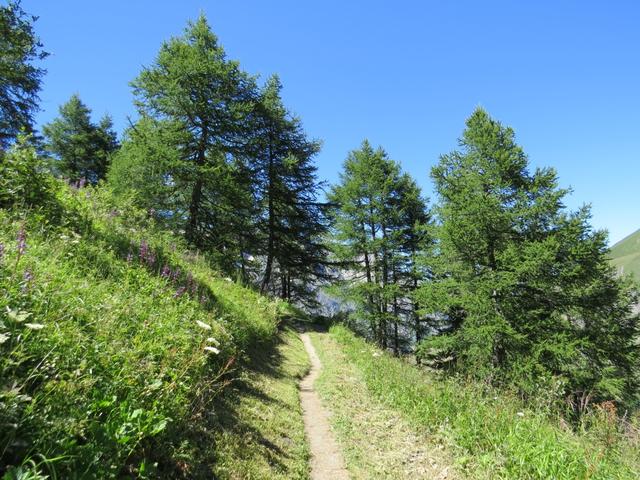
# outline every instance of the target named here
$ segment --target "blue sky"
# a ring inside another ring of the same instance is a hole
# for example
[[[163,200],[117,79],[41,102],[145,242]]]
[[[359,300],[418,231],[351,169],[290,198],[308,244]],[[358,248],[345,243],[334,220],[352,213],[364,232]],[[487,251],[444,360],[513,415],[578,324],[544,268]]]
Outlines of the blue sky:
[[[365,138],[382,147],[421,183],[428,197],[433,195],[428,173],[440,155],[455,148],[467,116],[479,105],[503,123],[513,127],[533,166],[553,166],[558,170],[562,186],[571,186],[574,192],[566,203],[571,208],[591,202],[594,227],[608,229],[613,243],[640,228],[640,28],[640,3],[631,1],[384,1],[195,1],[114,0],[99,2],[60,0],[23,0],[23,9],[40,17],[35,27],[51,56],[47,60],[39,124],[53,119],[59,105],[77,92],[97,116],[109,112],[120,132],[127,124],[127,116],[135,116],[129,84],[143,66],[151,63],[163,40],[181,33],[187,21],[204,11],[230,58],[239,60],[246,71],[264,77],[278,72],[284,85],[284,98],[289,108],[301,117],[308,135],[323,140],[323,149],[317,160],[322,179],[335,181],[346,154]]]

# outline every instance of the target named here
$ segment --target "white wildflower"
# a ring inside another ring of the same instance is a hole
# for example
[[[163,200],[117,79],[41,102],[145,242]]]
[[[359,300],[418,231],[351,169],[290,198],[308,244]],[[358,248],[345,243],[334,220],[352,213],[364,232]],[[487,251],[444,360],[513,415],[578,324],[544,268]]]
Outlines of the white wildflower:
[[[9,338],[9,334],[1,333],[0,334],[0,344],[2,344],[6,342]]]
[[[211,343],[215,345],[215,346],[219,346],[220,344],[218,340],[212,337],[208,337],[206,340],[207,343]]]
[[[218,348],[210,346],[205,346],[204,349],[205,351],[214,353],[215,354],[219,354],[220,352],[220,350]]]
[[[44,328],[44,326],[43,324],[35,323],[25,323],[25,327],[26,327],[33,330],[40,330]]]
[[[382,355],[382,353],[380,352],[374,352],[373,355],[373,357],[378,357]]]
[[[211,326],[199,320],[196,321],[196,322],[199,327],[205,330],[211,330],[212,328]]]
[[[520,417],[524,417],[524,413],[522,412],[517,412],[516,415]]]

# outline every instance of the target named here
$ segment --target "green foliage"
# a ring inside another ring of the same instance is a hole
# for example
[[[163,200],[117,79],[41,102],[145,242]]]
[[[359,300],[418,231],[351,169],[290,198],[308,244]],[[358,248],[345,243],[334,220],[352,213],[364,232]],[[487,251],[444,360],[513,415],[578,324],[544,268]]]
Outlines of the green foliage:
[[[28,137],[20,137],[17,143],[11,147],[10,151],[4,154],[0,162],[0,208],[6,209],[27,208],[40,208],[49,216],[56,216],[60,214],[60,209],[55,196],[56,182],[45,172],[45,164],[37,154],[34,148],[29,145]]]
[[[298,300],[308,298],[309,284],[317,277],[323,277],[322,268],[327,252],[321,238],[327,231],[324,207],[317,198],[318,182],[313,158],[320,148],[319,142],[307,140],[299,119],[291,116],[282,103],[280,94],[282,86],[277,76],[273,76],[267,82],[260,96],[257,109],[255,130],[249,159],[253,189],[258,205],[258,216],[256,237],[249,240],[261,246],[257,252],[266,256],[261,291],[274,290],[278,287],[281,298]]]
[[[74,94],[67,103],[61,106],[59,110],[60,116],[42,128],[47,140],[46,149],[55,156],[56,160],[53,165],[55,171],[70,180],[76,182],[82,179],[94,184],[105,178],[112,154],[118,149],[118,144],[110,116],[104,116],[96,126],[91,120],[91,111],[80,99],[78,95]]]
[[[141,119],[126,132],[124,144],[109,174],[109,180],[118,194],[131,196],[138,205],[158,211],[165,226],[175,231],[182,231],[190,243],[208,252],[219,268],[248,282],[261,283],[261,289],[288,299],[309,301],[313,296],[311,281],[328,276],[322,267],[327,252],[321,239],[327,228],[323,205],[317,199],[318,183],[313,157],[319,151],[319,143],[307,139],[299,119],[292,116],[283,105],[280,95],[282,85],[276,76],[270,78],[261,90],[254,79],[242,71],[237,62],[228,60],[205,18],[201,17],[188,25],[183,36],[171,39],[163,45],[153,65],[145,69],[132,83]]]
[[[589,210],[585,207],[574,213],[567,213],[561,201],[568,191],[558,188],[556,172],[551,169],[538,169],[532,174],[527,171],[528,161],[521,148],[515,143],[513,131],[493,120],[480,108],[467,120],[467,127],[460,142],[462,149],[443,156],[432,173],[440,199],[439,207],[438,261],[435,267],[437,280],[423,285],[419,297],[425,312],[436,313],[432,326],[441,335],[425,341],[422,347],[423,357],[440,364],[454,364],[457,370],[488,381],[516,385],[522,394],[534,396],[560,383],[559,396],[568,400],[577,413],[583,411],[590,402],[611,399],[632,404],[637,390],[638,342],[638,318],[630,311],[635,299],[629,284],[615,278],[607,260],[606,233],[591,230]]]
[[[171,158],[161,180],[181,192],[184,199],[178,210],[173,210],[174,205],[157,205],[156,208],[183,220],[186,238],[193,244],[201,248],[221,250],[233,247],[236,233],[246,229],[246,215],[238,214],[244,206],[245,195],[236,196],[245,171],[237,167],[237,156],[242,146],[248,114],[253,107],[255,84],[253,79],[240,70],[238,63],[226,59],[225,53],[203,15],[197,20],[189,24],[183,36],[174,38],[163,44],[153,65],[144,69],[132,83],[137,106],[141,115],[151,118],[163,131],[159,162]],[[144,133],[130,135],[130,141],[147,141],[148,136]],[[153,141],[138,149],[154,149],[158,142]]]
[[[33,116],[38,108],[38,95],[45,70],[34,65],[36,61],[44,59],[48,54],[42,50],[42,44],[32,28],[36,18],[25,13],[17,0],[0,7],[0,76],[0,149],[6,149],[20,133],[32,133],[33,125]]]
[[[51,180],[52,189],[63,210],[60,222],[44,222],[35,201],[30,210],[0,210],[0,378],[0,469],[12,478],[36,478],[37,472],[59,478],[170,478],[187,474],[191,478],[210,478],[214,456],[213,431],[216,420],[212,402],[227,382],[229,366],[249,348],[273,338],[283,307],[212,273],[203,254],[189,251],[180,239],[158,228],[148,213],[117,201],[108,190],[89,188],[75,190]]]
[[[375,150],[365,140],[360,149],[350,153],[344,165],[339,184],[334,186],[329,196],[330,201],[333,205],[333,250],[338,260],[346,267],[345,279],[337,292],[352,302],[356,308],[354,315],[368,325],[369,333],[375,337],[380,346],[392,345],[389,337],[393,338],[394,352],[400,353],[399,323],[403,318],[419,336],[420,328],[415,303],[411,301],[411,294],[428,274],[417,264],[417,254],[428,246],[429,238],[426,228],[429,222],[429,214],[419,188],[410,176],[401,172],[399,164],[391,160],[381,148]]]
[[[377,398],[404,415],[416,425],[441,438],[449,444],[457,461],[457,469],[470,478],[509,479],[574,479],[579,478],[602,479],[636,479],[640,473],[640,458],[633,438],[628,435],[635,427],[619,422],[611,403],[599,405],[587,414],[575,430],[569,429],[564,422],[553,414],[553,394],[539,397],[536,405],[526,404],[514,395],[474,382],[463,382],[457,379],[439,379],[421,369],[408,365],[406,361],[382,354],[341,326],[331,328],[331,335],[337,340],[348,359],[361,373],[369,389]]]

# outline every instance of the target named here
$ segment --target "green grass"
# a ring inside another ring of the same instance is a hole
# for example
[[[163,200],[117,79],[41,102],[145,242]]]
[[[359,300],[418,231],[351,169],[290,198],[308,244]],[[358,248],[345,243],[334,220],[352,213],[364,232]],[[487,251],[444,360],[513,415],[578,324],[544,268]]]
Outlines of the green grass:
[[[400,413],[408,420],[434,434],[443,435],[451,446],[458,472],[471,478],[512,479],[635,479],[640,477],[640,457],[638,453],[637,435],[627,439],[628,432],[623,432],[614,416],[605,408],[595,410],[576,431],[541,409],[528,408],[516,398],[504,392],[493,391],[476,384],[440,379],[399,359],[383,354],[343,327],[335,326],[330,331],[348,361],[357,368],[372,395]]]
[[[341,345],[330,334],[315,332],[310,335],[322,363],[321,375],[316,382],[316,387],[326,408],[331,412],[330,421],[343,452],[347,468],[352,479],[416,479],[420,478],[451,479],[456,477],[446,447],[438,434],[429,434],[426,429],[409,421],[370,392],[361,372],[342,351]]]
[[[625,274],[632,274],[636,280],[640,280],[640,229],[614,245],[611,249],[610,257],[612,263],[618,272],[622,272]]]
[[[271,345],[282,315],[289,311],[285,303],[273,302],[218,275],[201,254],[189,250],[180,238],[157,228],[148,214],[114,201],[106,190],[88,188],[77,191],[57,185],[54,204],[40,208],[0,210],[0,241],[5,249],[0,262],[0,475],[6,472],[6,478],[38,478],[39,473],[54,478],[209,478],[217,467],[216,439],[220,420],[214,407],[220,393],[237,371],[236,365],[260,344]],[[20,255],[16,239],[22,229],[26,234],[26,251]],[[174,279],[162,275],[165,264],[174,273]],[[146,259],[139,258],[143,244],[148,244]]]
[[[307,479],[309,454],[304,431],[298,386],[300,380],[308,371],[309,361],[299,336],[289,328],[283,331],[277,344],[269,348],[264,347],[252,353],[250,362],[243,369],[238,380],[234,381],[232,391],[221,397],[216,409],[220,424],[215,435],[217,460],[214,470],[217,479]]]

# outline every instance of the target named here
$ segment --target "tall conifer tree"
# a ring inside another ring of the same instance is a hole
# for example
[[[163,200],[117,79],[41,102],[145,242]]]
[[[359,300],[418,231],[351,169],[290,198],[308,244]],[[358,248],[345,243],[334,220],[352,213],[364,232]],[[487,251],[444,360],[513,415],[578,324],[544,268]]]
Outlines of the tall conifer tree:
[[[265,263],[261,286],[263,292],[279,284],[279,296],[286,299],[297,298],[309,298],[308,286],[315,278],[324,276],[322,265],[327,254],[322,237],[326,230],[324,207],[317,197],[319,184],[313,160],[320,148],[319,142],[308,140],[299,119],[291,115],[283,105],[280,94],[282,87],[278,76],[272,76],[263,88],[257,108],[254,153],[252,161],[255,182],[261,214],[258,225]]]
[[[33,25],[37,18],[26,14],[22,9],[19,1],[10,1],[6,6],[0,6],[0,149],[6,149],[21,131],[32,134],[33,128],[33,115],[37,111],[39,99],[38,94],[41,86],[42,78],[46,72],[43,68],[36,66],[36,62],[42,60],[49,55],[42,50],[42,45],[34,30]]]
[[[433,361],[453,360],[456,369],[500,383],[516,384],[523,393],[532,393],[542,388],[555,388],[568,397],[579,410],[593,400],[606,399],[626,400],[636,387],[638,359],[638,318],[631,313],[633,294],[625,282],[615,278],[607,259],[606,233],[591,229],[587,206],[570,214],[562,204],[567,191],[558,187],[556,171],[546,168],[529,171],[528,158],[515,142],[513,131],[490,118],[484,110],[478,109],[470,117],[460,142],[462,149],[443,156],[432,172],[438,194],[440,268],[437,281],[425,284],[421,289],[420,304],[440,321],[434,327],[444,333],[425,342],[422,349]]]
[[[105,178],[112,155],[119,147],[116,134],[113,129],[111,118],[105,114],[97,125],[91,121],[91,111],[81,100],[78,95],[74,93],[69,101],[59,108],[60,116],[42,128],[46,138],[46,149],[55,156],[54,169],[62,175],[72,180],[84,179],[94,184]]]
[[[425,226],[429,218],[425,203],[415,182],[408,175],[401,172],[398,164],[390,159],[381,147],[376,150],[365,140],[360,149],[350,153],[344,165],[339,184],[333,187],[330,197],[333,206],[333,246],[335,255],[345,266],[341,288],[341,294],[355,306],[355,317],[368,325],[368,332],[383,347],[392,347],[398,354],[402,345],[400,327],[404,332],[418,323],[411,293],[420,282],[415,258],[426,240]]]
[[[174,38],[163,44],[153,65],[145,69],[132,83],[140,113],[162,123],[166,138],[177,155],[168,175],[168,181],[183,191],[187,191],[188,199],[184,214],[184,228],[187,239],[200,248],[216,248],[219,252],[234,242],[236,233],[246,227],[233,221],[244,217],[235,214],[234,208],[246,195],[234,199],[238,185],[234,184],[238,172],[237,159],[245,145],[247,128],[246,123],[254,106],[256,89],[254,80],[242,71],[237,62],[229,61],[203,15],[189,24],[183,36]]]

